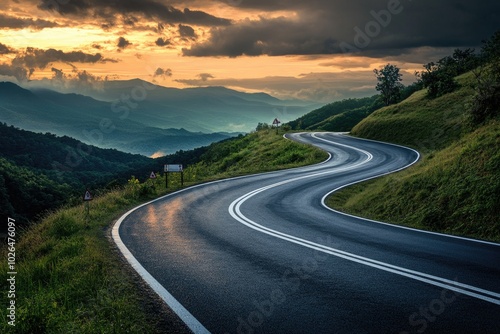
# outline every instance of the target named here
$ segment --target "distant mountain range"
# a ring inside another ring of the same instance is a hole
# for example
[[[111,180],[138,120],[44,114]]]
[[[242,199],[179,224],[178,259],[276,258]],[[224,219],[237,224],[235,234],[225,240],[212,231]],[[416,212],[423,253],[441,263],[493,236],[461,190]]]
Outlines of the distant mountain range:
[[[0,83],[0,122],[5,122],[23,129],[39,132],[49,132],[59,135],[66,135],[98,147],[119,149],[125,152],[142,154],[146,156],[171,154],[179,150],[186,150],[205,145],[228,138],[239,133],[253,130],[258,123],[271,123],[275,117],[285,122],[294,119],[311,110],[312,106],[304,105],[297,101],[282,101],[264,93],[250,94],[219,87],[180,89],[162,87],[136,79],[127,81],[113,81],[105,82],[101,90],[93,91],[87,96],[76,94],[64,94],[49,90],[41,89],[26,90],[12,83],[4,82]]]
[[[223,87],[210,87],[179,89],[154,85],[139,79],[124,81],[105,81],[101,90],[87,91],[87,95],[97,100],[109,102],[117,113],[130,109],[130,119],[153,126],[158,126],[159,122],[163,128],[183,128],[189,131],[209,133],[218,132],[247,132],[253,130],[258,123],[271,123],[276,117],[285,122],[293,120],[311,110],[315,105],[296,100],[292,101],[283,101],[264,93],[243,93]]]

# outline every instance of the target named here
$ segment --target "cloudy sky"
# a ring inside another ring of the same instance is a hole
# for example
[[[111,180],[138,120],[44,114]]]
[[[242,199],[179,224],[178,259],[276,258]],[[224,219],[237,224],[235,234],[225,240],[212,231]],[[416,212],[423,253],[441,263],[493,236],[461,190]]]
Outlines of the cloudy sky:
[[[325,102],[356,96],[367,96],[374,93],[375,79],[372,70],[390,62],[402,67],[406,84],[414,80],[413,73],[426,63],[450,54],[455,48],[480,47],[481,41],[490,37],[500,26],[500,1],[440,0],[372,0],[358,1],[338,0],[39,0],[1,0],[0,5],[0,80],[10,80],[26,86],[40,84],[58,88],[75,90],[88,86],[98,87],[101,81],[140,78],[166,86],[181,87],[220,85],[243,91],[263,91],[281,98],[297,98]]]

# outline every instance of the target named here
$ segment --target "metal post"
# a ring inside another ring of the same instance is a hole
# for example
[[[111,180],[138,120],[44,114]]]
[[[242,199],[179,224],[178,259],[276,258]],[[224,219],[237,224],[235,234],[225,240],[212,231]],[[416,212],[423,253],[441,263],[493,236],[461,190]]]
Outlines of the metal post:
[[[165,172],[166,185],[166,189],[168,189],[168,172]]]
[[[90,220],[90,206],[89,201],[85,201],[85,225],[87,228]]]
[[[181,187],[183,187],[184,179],[183,174],[183,170],[181,173]]]

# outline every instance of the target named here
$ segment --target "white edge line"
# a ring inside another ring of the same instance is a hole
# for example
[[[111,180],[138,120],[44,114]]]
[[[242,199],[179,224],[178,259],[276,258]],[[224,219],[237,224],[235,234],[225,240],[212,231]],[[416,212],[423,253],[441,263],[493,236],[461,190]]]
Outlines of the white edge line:
[[[131,213],[140,208],[157,201],[155,200],[141,205],[129,211],[118,220],[113,227],[112,234],[113,239],[119,249],[127,261],[142,278],[160,297],[172,310],[186,325],[193,333],[210,333],[187,309],[183,306],[144,268],[125,245],[119,235],[119,229],[122,223]]]
[[[441,287],[495,304],[500,305],[499,294],[495,292],[464,284],[436,276],[408,269],[357,255],[319,244],[265,227],[251,220],[241,213],[240,208],[243,203],[250,198],[264,191],[298,180],[318,175],[324,174],[325,172],[315,174],[302,176],[275,183],[252,191],[240,197],[231,203],[228,209],[230,215],[236,220],[246,226],[265,234],[293,243],[354,262],[372,267],[416,280],[436,286]],[[347,145],[338,143],[334,144],[355,149],[367,155],[368,159],[361,164],[370,161],[373,157],[369,152]],[[420,154],[416,151],[418,158],[408,166],[381,175],[389,174],[407,168],[415,163],[419,160]],[[325,139],[317,137],[313,133],[312,137],[322,141],[331,142]]]
[[[359,256],[332,248],[267,228],[256,223],[242,214],[239,208],[244,201],[255,194],[248,196],[244,196],[233,202],[229,208],[229,212],[232,217],[244,225],[257,231],[271,236],[280,239],[308,248],[338,257],[350,261],[402,276],[436,286],[444,288],[498,305],[500,305],[499,294],[494,292],[468,285],[431,275],[392,265],[382,262]]]
[[[500,243],[491,242],[482,240],[458,236],[436,232],[413,228],[400,225],[392,224],[353,215],[336,210],[327,206],[325,202],[327,197],[336,192],[342,189],[350,186],[394,173],[401,171],[410,167],[417,163],[420,159],[421,156],[419,152],[411,148],[400,145],[368,139],[349,136],[348,137],[359,140],[385,144],[411,150],[417,154],[417,159],[410,164],[397,170],[378,175],[344,185],[331,191],[324,196],[321,201],[322,206],[331,211],[342,215],[374,223],[397,228],[423,233],[444,237],[479,243],[495,246],[500,246]],[[330,141],[326,139],[321,139],[325,141]],[[324,132],[328,134],[332,132]]]
[[[119,230],[122,222],[132,213],[142,207],[189,190],[211,184],[220,183],[232,180],[247,178],[258,175],[264,175],[282,172],[282,170],[263,173],[259,173],[231,178],[213,181],[196,185],[171,193],[135,207],[126,213],[117,220],[112,229],[112,236],[113,240],[127,261],[133,268],[143,279],[181,319],[194,333],[211,333],[193,316],[144,268],[125,245],[120,237]],[[329,210],[342,215],[353,217],[363,220],[398,228],[406,229],[418,232],[431,234],[492,245],[496,246],[500,246],[500,244],[478,240],[422,230],[380,222],[351,215],[332,209],[325,205],[324,200],[329,195],[336,191],[353,184],[366,181],[366,179],[335,189],[323,197],[322,201],[322,205]],[[420,158],[420,152],[400,145],[361,138],[351,137],[355,139],[375,142],[405,148],[416,152],[418,157],[412,164],[416,163]],[[324,161],[314,165],[292,168],[286,170],[291,170],[310,167],[324,164],[330,161],[334,157],[328,152],[329,157]],[[287,137],[286,134],[282,136],[289,140],[294,140]],[[323,132],[327,134],[333,132]],[[408,166],[401,169],[408,168]]]
[[[391,269],[393,273],[399,274],[400,272],[412,275],[418,276],[436,281],[449,284],[495,297],[497,300],[493,303],[500,304],[500,294],[495,292],[472,286],[436,276],[409,269],[393,265],[347,252],[320,244],[268,228],[253,221],[244,215],[240,209],[241,205],[248,199],[271,188],[277,187],[281,185],[279,182],[271,186],[264,187],[244,195],[239,198],[232,203],[229,208],[229,212],[234,219],[247,226],[260,232],[285,240],[307,247],[349,260],[363,264],[369,265],[381,269],[387,268]]]
[[[192,189],[212,184],[220,183],[232,180],[248,178],[258,175],[264,175],[278,173],[285,170],[274,171],[241,176],[208,182],[196,185],[162,196],[158,198],[142,204],[130,210],[117,220],[112,229],[112,238],[116,245],[127,261],[132,267],[142,278],[188,327],[193,333],[210,333],[201,323],[160,284],[139,262],[125,245],[120,236],[119,230],[122,223],[131,213],[143,207],[164,199]],[[285,171],[305,168],[309,168],[327,163],[334,157],[327,152],[329,156],[326,160],[317,164],[293,168],[287,169]]]

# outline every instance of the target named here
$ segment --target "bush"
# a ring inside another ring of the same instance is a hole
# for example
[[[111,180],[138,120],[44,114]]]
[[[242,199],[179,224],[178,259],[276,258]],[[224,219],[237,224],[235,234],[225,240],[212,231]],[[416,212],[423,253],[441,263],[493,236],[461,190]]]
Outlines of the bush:
[[[424,64],[425,72],[417,72],[416,74],[424,88],[428,88],[428,97],[432,98],[436,98],[445,94],[450,93],[459,87],[458,83],[455,81],[455,77],[472,70],[478,65],[479,57],[475,54],[473,49],[468,49],[464,50],[456,49],[452,56],[448,56],[441,59],[436,63],[432,62],[425,65]]]
[[[500,107],[500,31],[494,34],[490,40],[484,41],[481,56],[484,63],[474,71],[476,82],[476,95],[473,102],[471,110],[471,116],[473,124],[480,124],[490,119],[496,117],[499,113]]]

